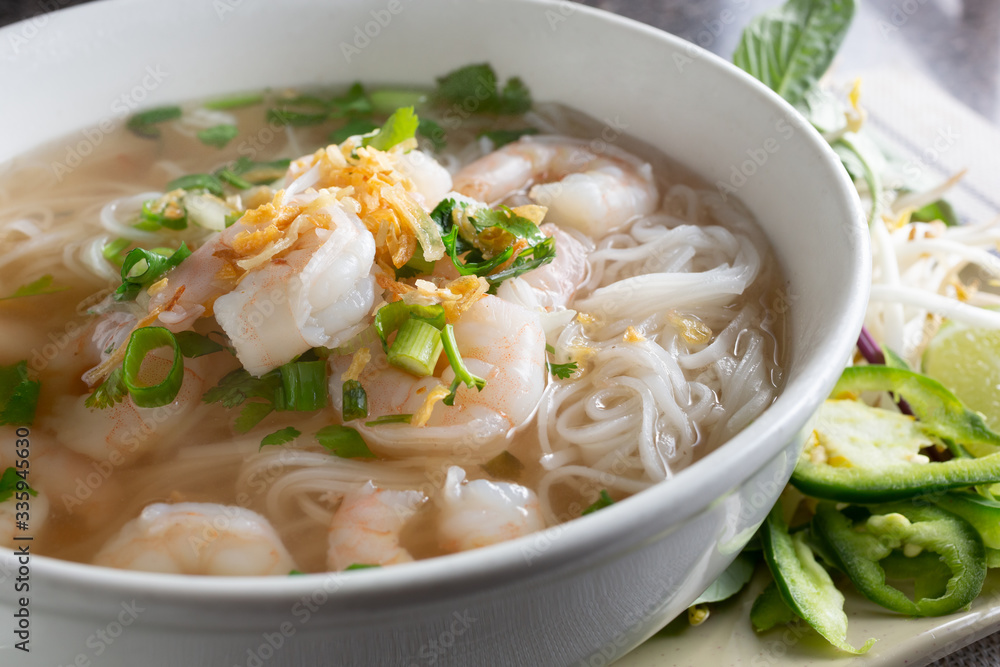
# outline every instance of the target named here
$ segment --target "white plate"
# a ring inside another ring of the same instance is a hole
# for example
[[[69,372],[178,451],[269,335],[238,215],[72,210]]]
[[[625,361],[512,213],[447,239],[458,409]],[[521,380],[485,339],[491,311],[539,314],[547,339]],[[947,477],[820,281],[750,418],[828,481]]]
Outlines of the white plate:
[[[753,582],[740,596],[715,606],[709,619],[698,627],[682,625],[680,631],[672,632],[672,626],[656,635],[617,663],[616,667],[873,667],[904,665],[922,667],[1000,629],[1000,571],[991,571],[981,593],[968,610],[944,617],[926,618],[909,618],[894,614],[864,599],[848,585],[840,586],[846,597],[845,609],[849,618],[848,640],[855,646],[861,646],[871,636],[878,640],[866,655],[856,657],[837,651],[814,631],[803,624],[780,627],[762,634],[755,633],[749,621],[750,606],[767,581],[761,565]]]

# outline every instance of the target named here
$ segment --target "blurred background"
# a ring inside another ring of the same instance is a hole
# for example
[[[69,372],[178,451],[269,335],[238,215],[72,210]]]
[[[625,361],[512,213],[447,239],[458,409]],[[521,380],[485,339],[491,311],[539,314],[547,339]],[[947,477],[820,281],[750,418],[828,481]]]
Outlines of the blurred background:
[[[920,71],[937,82],[954,97],[994,123],[1000,124],[1000,3],[996,0],[862,0],[851,34],[841,52],[839,67],[852,72],[862,71],[873,63],[895,64]],[[731,55],[743,27],[756,14],[781,4],[781,0],[581,0],[585,4],[614,12],[660,28],[698,44],[728,59]],[[0,0],[0,25],[43,15],[56,9],[81,4],[83,0]]]

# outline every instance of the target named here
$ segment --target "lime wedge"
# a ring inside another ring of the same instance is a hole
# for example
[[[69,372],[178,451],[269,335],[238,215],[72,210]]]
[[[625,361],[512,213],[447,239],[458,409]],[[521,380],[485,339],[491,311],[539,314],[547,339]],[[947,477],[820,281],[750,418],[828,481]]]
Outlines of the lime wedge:
[[[1000,433],[1000,330],[973,328],[949,321],[942,327],[929,344],[922,361],[924,373],[940,382],[953,392],[969,409],[980,412],[991,429]]]

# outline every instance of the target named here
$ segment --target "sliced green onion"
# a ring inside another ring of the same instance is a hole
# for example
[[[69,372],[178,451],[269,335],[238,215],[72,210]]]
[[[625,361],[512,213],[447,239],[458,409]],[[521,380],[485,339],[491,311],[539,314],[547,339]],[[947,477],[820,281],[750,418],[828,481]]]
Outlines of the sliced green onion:
[[[153,210],[153,206],[156,205],[158,200],[152,199],[144,202],[141,209],[141,219],[133,226],[144,231],[157,231],[162,227],[174,230],[184,230],[187,226],[187,212],[179,202],[178,207],[182,210],[183,214],[178,217],[170,217],[166,215],[161,211]]]
[[[102,252],[103,257],[109,261],[119,266],[123,263],[125,254],[124,251],[132,242],[126,238],[119,238],[110,242],[103,247]]]
[[[272,402],[267,402],[251,401],[244,404],[234,423],[235,430],[240,433],[245,433],[249,431],[275,410]]]
[[[411,317],[425,322],[440,330],[445,324],[445,315],[443,307],[439,305],[424,306],[407,304],[401,301],[397,301],[385,305],[377,311],[373,325],[382,342],[383,349],[388,351],[388,339],[391,334],[396,331]]]
[[[216,176],[222,181],[240,190],[244,190],[253,187],[254,184],[242,178],[227,168],[223,168],[216,172]]]
[[[244,107],[254,105],[263,101],[264,97],[263,93],[257,92],[255,93],[246,93],[233,95],[204,102],[202,106],[207,109],[214,110],[225,110]]]
[[[129,120],[127,124],[127,128],[138,136],[146,138],[156,138],[160,136],[160,129],[154,126],[160,123],[176,119],[181,117],[182,111],[179,106],[166,106],[147,110],[133,115]]]
[[[418,90],[396,89],[380,89],[369,93],[372,111],[377,114],[390,113],[401,107],[417,107],[426,103],[428,96],[427,92]]]
[[[280,125],[299,126],[308,126],[321,124],[329,119],[329,115],[327,112],[313,113],[296,111],[285,108],[273,108],[267,111],[267,118],[268,122],[273,122]]]
[[[403,414],[387,415],[381,416],[373,420],[365,422],[365,426],[377,426],[386,424],[401,423],[410,423],[413,415],[408,413]]]
[[[183,242],[180,247],[168,257],[158,253],[139,248],[134,249],[127,254],[123,262],[121,270],[122,284],[114,294],[115,300],[122,301],[134,300],[141,290],[148,287],[159,279],[165,273],[178,265],[192,253]]]
[[[122,380],[136,406],[147,408],[160,407],[172,402],[180,390],[184,375],[183,359],[180,348],[173,334],[164,327],[145,327],[135,330],[130,337],[122,366]],[[170,347],[174,353],[173,363],[170,370],[162,381],[154,385],[144,385],[139,383],[139,376],[143,361],[150,352],[161,347]]]
[[[0,298],[0,301],[4,300],[48,294],[61,292],[69,289],[69,286],[52,286],[53,278],[52,274],[46,274],[32,282],[18,287],[11,295]]]
[[[366,569],[379,568],[382,566],[378,564],[355,563],[346,567],[345,571],[361,570]]]
[[[315,435],[317,442],[335,455],[342,458],[376,458],[369,448],[360,434],[353,428],[340,425],[330,425],[319,430]]]
[[[326,362],[323,360],[291,362],[280,367],[280,373],[282,385],[275,398],[275,407],[279,410],[312,411],[326,407],[328,398],[328,388],[326,368]]]
[[[210,174],[187,174],[171,181],[166,186],[167,192],[179,189],[183,189],[187,191],[196,190],[205,190],[221,198],[225,197],[225,191],[222,183],[216,175]]]
[[[441,332],[431,324],[425,321],[411,317],[404,322],[397,332],[397,336],[387,352],[387,357],[390,364],[418,377],[432,375],[443,348]]]
[[[611,497],[606,489],[605,489],[600,492],[599,497],[596,501],[581,512],[581,516],[589,514],[614,504],[614,501]]]
[[[228,171],[244,179],[252,184],[266,184],[283,177],[290,163],[289,159],[281,159],[269,162],[255,162],[244,156],[228,166]]]
[[[204,144],[218,148],[223,148],[239,134],[238,126],[231,124],[221,124],[201,130],[196,133],[197,138]]]
[[[442,343],[450,364],[455,374],[455,379],[452,383],[449,395],[443,399],[443,403],[449,406],[453,405],[459,385],[464,384],[470,388],[475,387],[480,392],[485,385],[485,379],[472,374],[466,366],[457,348],[452,325],[446,324],[440,334]]]
[[[365,418],[368,416],[367,395],[360,382],[356,380],[348,380],[343,383],[342,394],[342,415],[345,422],[357,419]]]

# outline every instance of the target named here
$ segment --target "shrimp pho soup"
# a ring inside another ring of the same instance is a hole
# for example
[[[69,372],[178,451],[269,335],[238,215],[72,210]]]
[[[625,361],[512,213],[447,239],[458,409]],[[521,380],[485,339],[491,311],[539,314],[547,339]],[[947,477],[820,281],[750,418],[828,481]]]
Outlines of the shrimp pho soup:
[[[739,201],[716,190],[645,144],[565,106],[536,102],[518,78],[499,83],[487,64],[447,72],[426,90],[353,86],[318,90],[265,90],[144,110],[75,158],[61,141],[15,159],[0,174],[0,325],[3,335],[0,420],[10,440],[31,433],[24,449],[0,449],[0,540],[9,545],[22,532],[19,503],[30,503],[34,553],[123,569],[189,574],[271,575],[381,567],[488,546],[586,515],[671,478],[731,438],[768,408],[782,384],[782,319],[773,307],[782,280],[765,239]],[[484,81],[491,82],[475,111],[459,117],[448,111]]]

